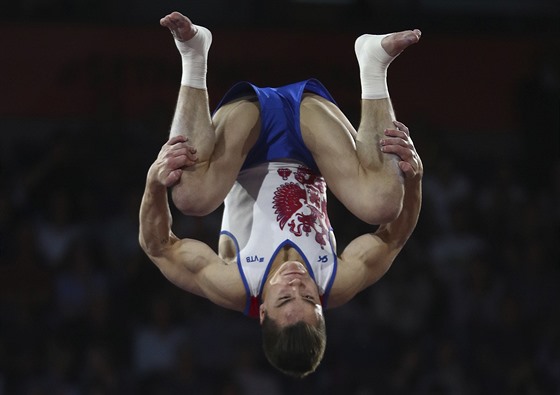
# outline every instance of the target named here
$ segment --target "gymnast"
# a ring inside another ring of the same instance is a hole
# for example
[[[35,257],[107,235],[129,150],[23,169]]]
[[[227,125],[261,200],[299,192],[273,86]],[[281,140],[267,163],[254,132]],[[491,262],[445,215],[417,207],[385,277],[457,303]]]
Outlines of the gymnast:
[[[246,81],[232,86],[211,115],[206,82],[208,53],[212,39],[211,32],[175,11],[161,19],[160,24],[170,30],[182,59],[181,86],[168,140],[149,169],[141,205],[139,241],[144,251],[169,281],[186,291],[205,298],[218,305],[260,319],[264,352],[269,362],[283,373],[300,378],[314,372],[320,363],[326,347],[326,331],[323,310],[343,305],[386,273],[414,230],[421,207],[423,166],[406,126],[396,120],[389,95],[386,75],[389,64],[407,47],[418,42],[421,34],[418,29],[383,35],[361,35],[354,43],[360,72],[362,108],[357,132],[319,80],[311,79],[275,88],[256,86]],[[168,190],[177,209],[186,216],[204,216],[225,204],[217,253],[201,241],[176,236],[172,231],[172,218],[168,200]],[[339,255],[327,211],[327,186],[355,217],[372,225],[372,232],[355,238]]]

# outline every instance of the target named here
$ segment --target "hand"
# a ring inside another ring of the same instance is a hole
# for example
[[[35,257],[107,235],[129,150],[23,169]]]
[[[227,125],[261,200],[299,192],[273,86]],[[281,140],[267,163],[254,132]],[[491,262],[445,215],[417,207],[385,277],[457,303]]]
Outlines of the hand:
[[[423,165],[421,159],[416,151],[415,147],[411,138],[409,130],[405,125],[397,121],[393,121],[397,129],[385,129],[385,135],[389,137],[380,140],[381,151],[385,153],[391,153],[397,155],[400,159],[398,166],[404,174],[406,178],[412,178],[416,176],[422,177],[423,173]]]
[[[154,178],[159,183],[167,187],[171,187],[178,183],[181,177],[182,171],[185,167],[190,167],[197,163],[196,149],[188,143],[188,138],[181,136],[174,136],[169,139],[162,147],[155,162],[152,165],[149,172],[149,177]]]

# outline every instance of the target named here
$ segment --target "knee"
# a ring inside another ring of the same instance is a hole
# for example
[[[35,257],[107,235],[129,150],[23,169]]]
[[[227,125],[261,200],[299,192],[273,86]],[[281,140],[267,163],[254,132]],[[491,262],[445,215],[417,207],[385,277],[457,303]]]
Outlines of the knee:
[[[403,193],[399,193],[398,189],[387,193],[380,194],[379,191],[368,202],[366,199],[362,200],[362,208],[356,216],[366,223],[373,225],[386,224],[395,220],[401,213],[403,206]]]
[[[386,224],[391,222],[395,220],[399,215],[402,209],[402,205],[394,204],[384,204],[372,209],[370,206],[369,209],[362,213],[357,215],[361,220],[371,225],[375,225]]]
[[[395,196],[391,197],[384,202],[382,202],[379,216],[376,223],[382,224],[386,224],[392,222],[397,219],[400,214],[402,210],[402,200]]]
[[[200,193],[194,193],[187,191],[179,186],[175,186],[171,192],[171,196],[174,206],[183,214],[189,216],[204,216],[209,214],[216,209],[211,206],[209,199],[204,198]]]

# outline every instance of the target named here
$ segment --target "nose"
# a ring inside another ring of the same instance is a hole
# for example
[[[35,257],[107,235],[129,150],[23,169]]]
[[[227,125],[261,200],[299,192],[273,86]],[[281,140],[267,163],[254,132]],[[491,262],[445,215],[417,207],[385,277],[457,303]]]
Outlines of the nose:
[[[301,284],[301,279],[299,278],[296,278],[292,279],[292,280],[288,282],[288,285],[292,286],[296,286]]]

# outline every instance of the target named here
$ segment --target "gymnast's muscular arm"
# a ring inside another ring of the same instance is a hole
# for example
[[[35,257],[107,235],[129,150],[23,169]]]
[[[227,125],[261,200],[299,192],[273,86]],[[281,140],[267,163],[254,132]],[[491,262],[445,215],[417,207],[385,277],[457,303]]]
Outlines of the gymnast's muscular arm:
[[[383,152],[393,153],[400,157],[399,166],[404,176],[404,192],[403,207],[398,217],[391,222],[380,226],[375,233],[366,234],[358,237],[348,244],[340,256],[338,270],[329,299],[329,307],[337,307],[351,300],[355,295],[380,279],[387,271],[411,235],[416,226],[421,208],[423,165],[410,138],[408,128],[402,124],[398,122],[399,130],[389,130],[387,138],[382,142]]]
[[[228,265],[205,243],[192,239],[180,239],[171,230],[172,218],[168,202],[167,188],[178,182],[183,166],[192,166],[197,160],[193,149],[187,145],[185,137],[177,136],[170,139],[162,148],[156,160],[149,169],[145,188],[140,209],[140,224],[139,241],[142,248],[147,255],[169,281],[186,291],[206,298],[218,305],[233,310],[242,311],[245,305],[245,291],[236,265]]]

